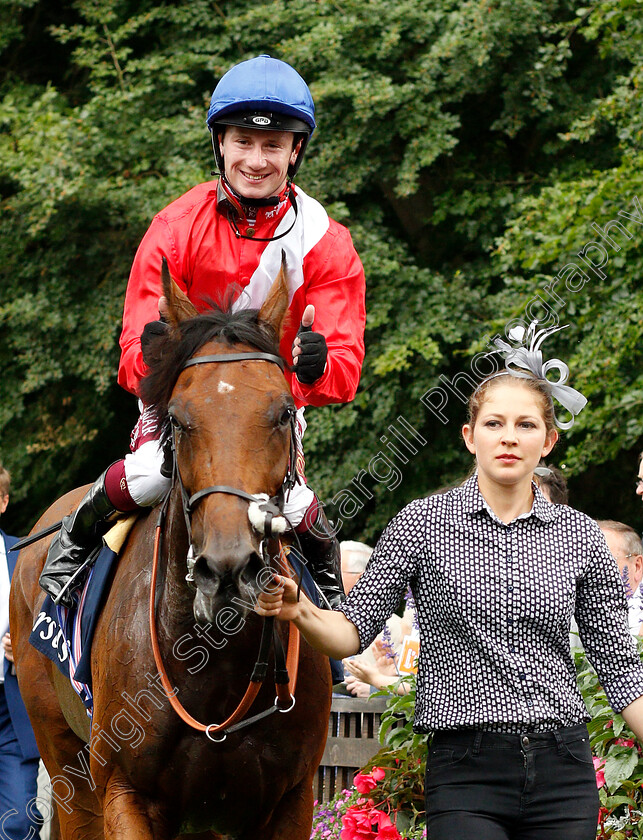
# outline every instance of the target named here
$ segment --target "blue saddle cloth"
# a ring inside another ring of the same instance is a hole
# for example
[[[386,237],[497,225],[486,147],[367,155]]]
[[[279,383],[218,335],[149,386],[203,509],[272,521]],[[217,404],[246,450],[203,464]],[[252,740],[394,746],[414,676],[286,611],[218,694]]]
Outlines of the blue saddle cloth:
[[[68,678],[90,715],[93,707],[91,668],[91,645],[97,621],[108,593],[118,556],[105,545],[96,551],[96,560],[90,568],[87,580],[79,595],[76,607],[69,609],[54,604],[48,594],[36,619],[29,640],[32,645],[56,664],[63,675]]]

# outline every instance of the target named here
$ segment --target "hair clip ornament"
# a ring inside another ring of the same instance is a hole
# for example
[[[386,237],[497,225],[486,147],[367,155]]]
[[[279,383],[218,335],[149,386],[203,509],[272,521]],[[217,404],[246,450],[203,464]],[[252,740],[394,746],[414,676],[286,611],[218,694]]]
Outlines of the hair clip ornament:
[[[552,395],[571,415],[571,420],[563,421],[555,414],[555,421],[557,426],[565,431],[573,426],[576,417],[587,404],[587,399],[578,391],[566,384],[569,377],[569,367],[559,359],[553,359],[543,362],[543,355],[540,347],[545,339],[556,332],[565,329],[567,325],[536,331],[537,321],[533,321],[527,330],[521,326],[513,327],[509,333],[509,338],[522,346],[514,347],[498,337],[493,341],[498,351],[504,357],[506,370],[515,376],[525,376],[524,371],[528,371],[537,378],[545,382]],[[557,370],[560,376],[556,382],[551,381],[546,377],[550,370]]]

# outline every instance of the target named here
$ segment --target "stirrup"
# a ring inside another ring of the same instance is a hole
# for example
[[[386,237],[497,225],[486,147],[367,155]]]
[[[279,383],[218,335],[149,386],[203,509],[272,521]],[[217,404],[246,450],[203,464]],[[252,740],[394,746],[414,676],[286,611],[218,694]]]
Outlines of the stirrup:
[[[77,579],[81,577],[85,570],[91,566],[96,562],[101,546],[92,550],[83,562],[65,583],[57,595],[51,599],[56,606],[68,606],[62,602],[64,597],[67,596],[69,601],[73,601],[73,590],[80,588],[80,584],[75,586]]]

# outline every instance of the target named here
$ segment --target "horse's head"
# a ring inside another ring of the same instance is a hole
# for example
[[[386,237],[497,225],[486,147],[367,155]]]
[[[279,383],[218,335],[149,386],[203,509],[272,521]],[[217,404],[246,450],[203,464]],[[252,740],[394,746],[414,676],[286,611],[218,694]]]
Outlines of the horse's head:
[[[250,524],[248,495],[265,494],[273,498],[281,489],[288,469],[295,405],[278,358],[278,342],[287,313],[288,295],[283,267],[262,310],[226,310],[215,307],[200,314],[171,280],[164,265],[164,292],[168,301],[170,330],[156,345],[151,369],[143,384],[144,401],[155,406],[157,417],[174,445],[177,476],[182,487],[194,555],[193,577],[196,588],[193,611],[197,620],[212,623],[219,607],[230,601],[251,603],[256,595],[262,560],[259,552],[262,535]],[[274,358],[256,358],[263,353]]]

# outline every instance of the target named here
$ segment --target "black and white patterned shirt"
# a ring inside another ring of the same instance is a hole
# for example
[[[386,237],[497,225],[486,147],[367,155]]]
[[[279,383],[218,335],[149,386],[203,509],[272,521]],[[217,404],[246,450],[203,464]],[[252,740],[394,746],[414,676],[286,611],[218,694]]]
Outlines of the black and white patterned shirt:
[[[481,495],[475,474],[462,486],[443,494],[411,502],[391,521],[383,533],[365,571],[341,609],[358,630],[362,650],[370,645],[410,585],[416,602],[421,637],[415,717],[415,731],[470,728],[510,733],[545,731],[590,720],[577,686],[569,636],[572,616],[576,617],[583,644],[614,709],[619,711],[643,693],[643,667],[628,628],[626,598],[616,564],[595,521],[572,508],[548,503],[535,485],[533,510],[506,524],[497,518]]]

